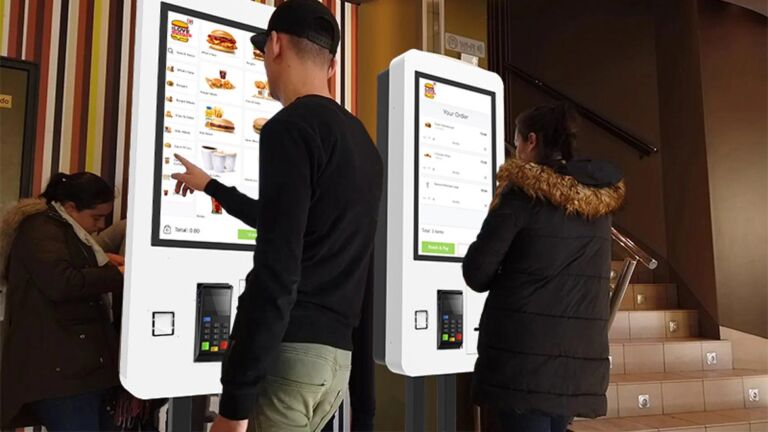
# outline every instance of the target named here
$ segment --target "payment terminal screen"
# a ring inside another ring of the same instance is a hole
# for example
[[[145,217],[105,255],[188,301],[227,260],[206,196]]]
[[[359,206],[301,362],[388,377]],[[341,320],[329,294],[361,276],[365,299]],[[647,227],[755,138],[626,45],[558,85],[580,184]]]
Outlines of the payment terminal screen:
[[[469,245],[474,241],[488,211],[495,188],[495,93],[466,84],[416,72],[416,128],[415,260],[460,261],[464,256]]]
[[[282,107],[271,96],[262,55],[252,47],[249,37],[259,29],[244,24],[163,3],[160,26],[154,196],[152,245],[160,246],[230,249],[253,249],[257,235],[256,230],[227,214],[219,202],[200,192],[185,197],[174,192],[175,181],[170,177],[174,173],[184,171],[184,167],[173,157],[176,152],[206,171],[215,179],[228,186],[234,186],[254,199],[258,199],[260,133],[264,123]]]

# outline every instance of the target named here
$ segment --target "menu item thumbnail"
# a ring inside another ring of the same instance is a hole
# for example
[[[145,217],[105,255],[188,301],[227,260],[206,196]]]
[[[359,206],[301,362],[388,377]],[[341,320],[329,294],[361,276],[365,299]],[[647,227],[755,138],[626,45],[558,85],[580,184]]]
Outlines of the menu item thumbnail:
[[[231,90],[235,88],[231,81],[226,79],[216,78],[206,78],[206,82],[211,89],[216,89]]]
[[[264,61],[264,54],[259,50],[254,47],[253,50],[253,56],[255,60]]]
[[[173,20],[171,23],[171,38],[177,41],[183,42],[185,43],[189,41],[191,35],[190,34],[189,25],[187,22],[180,20]]]
[[[267,99],[272,99],[271,94],[269,90],[269,85],[268,81],[256,80],[254,84],[258,92],[253,96],[255,97]]]
[[[208,171],[212,171],[218,173],[230,173],[235,171],[235,165],[237,158],[237,153],[220,150],[218,148],[209,146],[202,146],[201,153],[203,164],[203,168]]]
[[[214,118],[207,121],[205,126],[209,129],[216,131],[231,133],[234,133],[235,127],[234,123],[232,121],[222,118]]]
[[[214,30],[208,35],[207,42],[210,46],[211,49],[224,52],[230,53],[234,53],[237,48],[235,39],[233,35],[223,30]]]
[[[260,134],[263,127],[265,125],[268,120],[267,118],[256,118],[253,122],[253,127],[255,132]]]

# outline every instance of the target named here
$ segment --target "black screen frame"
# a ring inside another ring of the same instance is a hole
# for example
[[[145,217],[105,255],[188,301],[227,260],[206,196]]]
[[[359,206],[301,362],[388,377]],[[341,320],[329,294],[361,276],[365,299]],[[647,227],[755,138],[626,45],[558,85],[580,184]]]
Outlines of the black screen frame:
[[[168,16],[169,12],[183,14],[194,18],[211,22],[225,26],[233,27],[246,32],[255,33],[266,30],[261,28],[164,2],[161,2],[161,8],[159,30],[158,70],[157,91],[157,107],[155,127],[155,150],[154,173],[151,246],[156,247],[167,247],[189,249],[202,249],[248,251],[255,251],[255,242],[251,245],[216,242],[181,240],[169,240],[160,238],[160,215],[162,195],[162,184],[163,132],[165,99],[166,63],[167,48]]]
[[[422,72],[417,70],[415,74],[414,90],[415,108],[414,139],[414,227],[414,261],[448,262],[462,262],[464,257],[445,257],[421,254],[419,244],[419,192],[420,184],[419,180],[420,156],[420,78],[452,86],[491,97],[491,120],[492,146],[491,179],[490,190],[494,192],[496,185],[497,154],[495,145],[497,137],[496,100],[496,92],[462,83],[456,81]]]

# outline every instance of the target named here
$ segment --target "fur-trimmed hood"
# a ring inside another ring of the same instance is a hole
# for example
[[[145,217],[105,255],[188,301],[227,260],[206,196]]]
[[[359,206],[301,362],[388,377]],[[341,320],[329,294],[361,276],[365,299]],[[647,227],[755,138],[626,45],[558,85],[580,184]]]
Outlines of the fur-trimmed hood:
[[[564,210],[570,215],[578,215],[588,219],[594,219],[613,213],[622,206],[625,196],[625,187],[621,172],[614,166],[605,162],[584,160],[572,161],[553,168],[543,165],[511,159],[500,168],[498,175],[499,188],[493,203],[492,208],[498,203],[502,191],[512,187],[516,188],[535,199],[545,200]]]
[[[0,281],[4,281],[8,255],[19,226],[24,219],[29,216],[47,211],[48,207],[45,200],[33,198],[31,199],[23,199],[3,213],[0,219]]]

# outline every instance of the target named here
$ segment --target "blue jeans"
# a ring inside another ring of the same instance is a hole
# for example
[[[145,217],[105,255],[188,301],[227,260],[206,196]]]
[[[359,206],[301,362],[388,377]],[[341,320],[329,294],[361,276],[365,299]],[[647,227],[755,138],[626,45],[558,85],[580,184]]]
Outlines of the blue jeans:
[[[506,411],[500,411],[499,416],[502,427],[505,432],[566,432],[570,419],[566,417],[556,416],[550,416],[542,413],[534,412],[520,412],[516,410],[510,410]]]
[[[105,401],[106,392],[101,391],[58,398],[41,400],[29,404],[29,407],[49,432],[93,432],[115,429],[112,420],[106,410]]]

